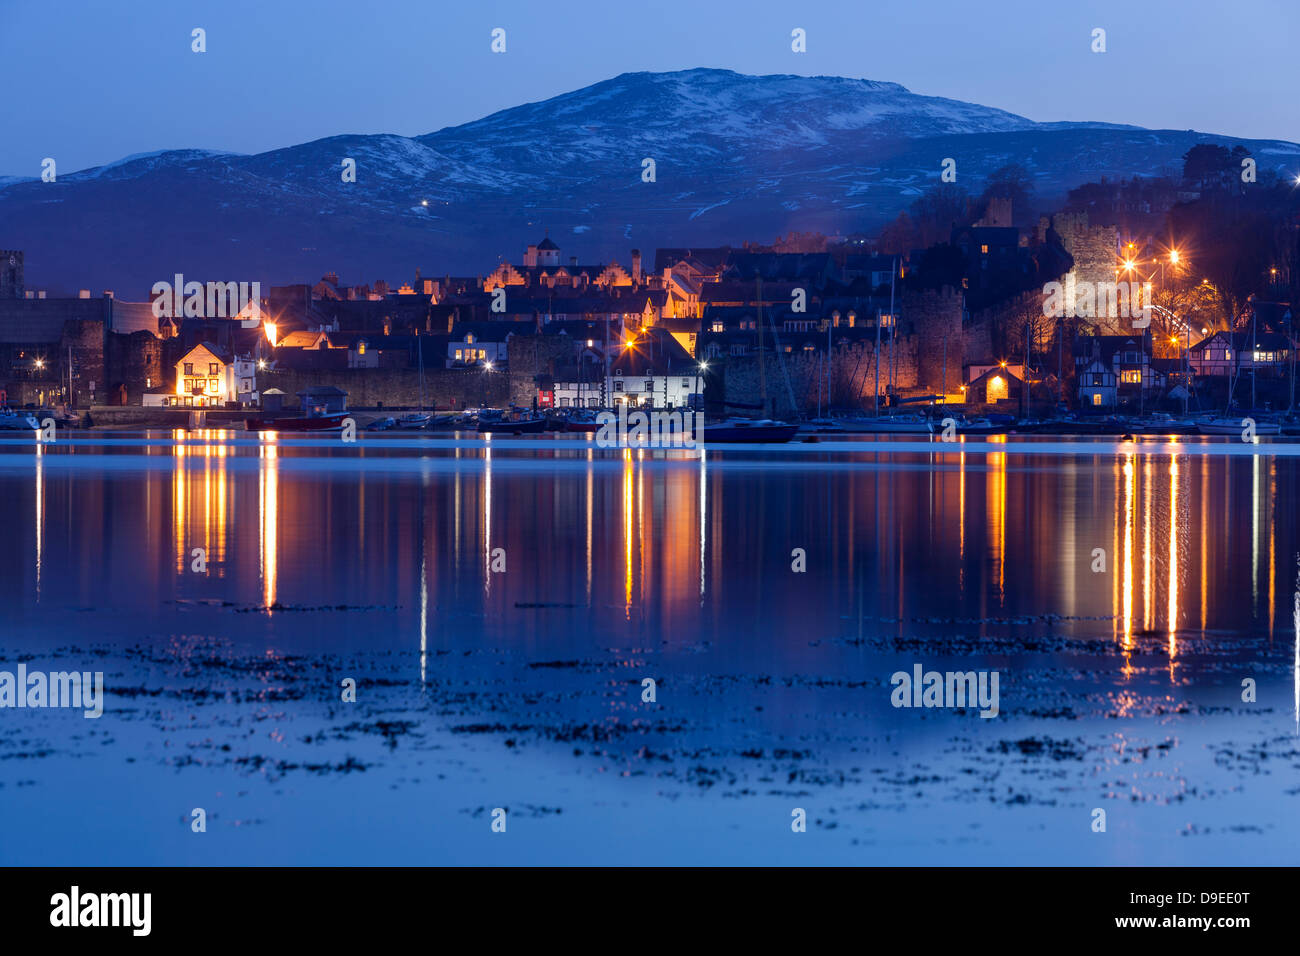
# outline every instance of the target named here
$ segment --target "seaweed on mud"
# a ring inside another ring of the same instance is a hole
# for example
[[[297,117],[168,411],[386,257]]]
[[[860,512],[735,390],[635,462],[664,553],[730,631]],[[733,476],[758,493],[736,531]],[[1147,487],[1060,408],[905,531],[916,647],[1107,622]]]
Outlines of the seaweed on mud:
[[[1015,741],[1001,740],[993,750],[1001,754],[1018,753],[1024,756],[1033,757],[1045,756],[1055,760],[1083,760],[1086,750],[1077,741],[1065,740],[1054,740],[1050,738],[1025,738]]]

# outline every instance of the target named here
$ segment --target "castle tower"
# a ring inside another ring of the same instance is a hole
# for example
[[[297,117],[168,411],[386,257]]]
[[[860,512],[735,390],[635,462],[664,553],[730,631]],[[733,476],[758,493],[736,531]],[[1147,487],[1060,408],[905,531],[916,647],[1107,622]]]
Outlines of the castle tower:
[[[554,242],[547,237],[537,246],[538,258],[538,265],[543,266],[559,266],[560,262],[560,249]]]

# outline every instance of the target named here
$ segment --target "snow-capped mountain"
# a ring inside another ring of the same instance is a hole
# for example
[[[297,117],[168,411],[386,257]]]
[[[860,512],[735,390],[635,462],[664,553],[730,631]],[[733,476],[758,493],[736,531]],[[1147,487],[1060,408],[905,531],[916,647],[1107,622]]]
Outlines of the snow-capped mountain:
[[[991,172],[1012,161],[1032,170],[1040,198],[1055,199],[1074,185],[1099,178],[1152,174],[1177,167],[1184,152],[1197,142],[1244,143],[1263,169],[1300,166],[1297,144],[1098,123],[1042,123],[976,104],[914,94],[897,84],[835,77],[747,76],[723,70],[699,69],[680,72],[627,74],[566,94],[421,136],[342,135],[250,156],[189,149],[139,155],[44,183],[36,179],[0,180],[0,248],[26,248],[28,286],[111,288],[125,298],[143,298],[152,282],[177,272],[220,280],[311,281],[332,268],[347,282],[410,279],[418,266],[427,275],[485,273],[547,230],[564,252],[587,262],[626,259],[630,248],[769,240],[789,230],[843,232],[874,228],[938,179],[944,158],[955,159],[958,185],[977,193]],[[342,181],[343,159],[356,161],[356,182]],[[647,159],[654,161],[654,182],[642,181]]]

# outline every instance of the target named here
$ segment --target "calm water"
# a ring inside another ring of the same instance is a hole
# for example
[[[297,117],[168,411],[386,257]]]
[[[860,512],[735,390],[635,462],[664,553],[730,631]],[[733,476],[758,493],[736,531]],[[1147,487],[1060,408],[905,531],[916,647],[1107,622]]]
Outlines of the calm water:
[[[79,434],[38,449],[27,437],[0,439],[5,536],[0,558],[0,669],[104,671],[105,715],[89,721],[77,710],[0,709],[0,862],[8,864],[320,863],[1295,863],[1300,796],[1299,445],[980,441],[948,445],[908,439],[698,452],[596,450],[582,440],[312,439],[158,433]],[[999,672],[1001,712],[891,707],[892,673],[923,669]],[[507,809],[505,834],[491,832],[493,808]],[[807,811],[807,833],[791,832],[793,809]],[[357,680],[357,702],[341,701],[343,679]],[[207,832],[190,829],[194,807],[207,812]],[[656,680],[656,702],[642,702],[642,679]],[[191,571],[194,548],[205,550],[207,572]],[[1106,833],[1092,832],[1094,809],[1106,810]],[[1243,701],[1243,679],[1255,681],[1256,701]]]

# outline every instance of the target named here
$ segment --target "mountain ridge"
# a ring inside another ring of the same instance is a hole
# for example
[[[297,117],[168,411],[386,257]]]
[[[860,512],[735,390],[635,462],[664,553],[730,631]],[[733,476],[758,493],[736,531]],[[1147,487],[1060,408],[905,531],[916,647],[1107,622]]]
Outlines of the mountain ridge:
[[[667,73],[633,72],[422,135],[341,134],[252,154],[196,149],[161,150],[58,176],[58,182],[0,180],[0,247],[27,249],[28,287],[99,287],[142,299],[155,279],[180,271],[222,280],[311,281],[331,268],[355,281],[408,279],[419,266],[427,274],[483,275],[503,258],[512,260],[545,229],[587,261],[625,258],[633,246],[740,244],[794,230],[834,233],[876,228],[937,180],[944,158],[956,159],[958,184],[975,193],[998,166],[1017,161],[1031,171],[1039,196],[1047,201],[1100,176],[1156,175],[1197,142],[1243,143],[1265,170],[1300,166],[1300,146],[1281,140],[1259,140],[1098,122],[1037,122],[997,108],[913,93],[895,82],[829,76],[750,75],[700,67]],[[340,177],[344,157],[357,160],[357,182],[345,184]],[[655,182],[641,181],[645,159],[655,160]]]

